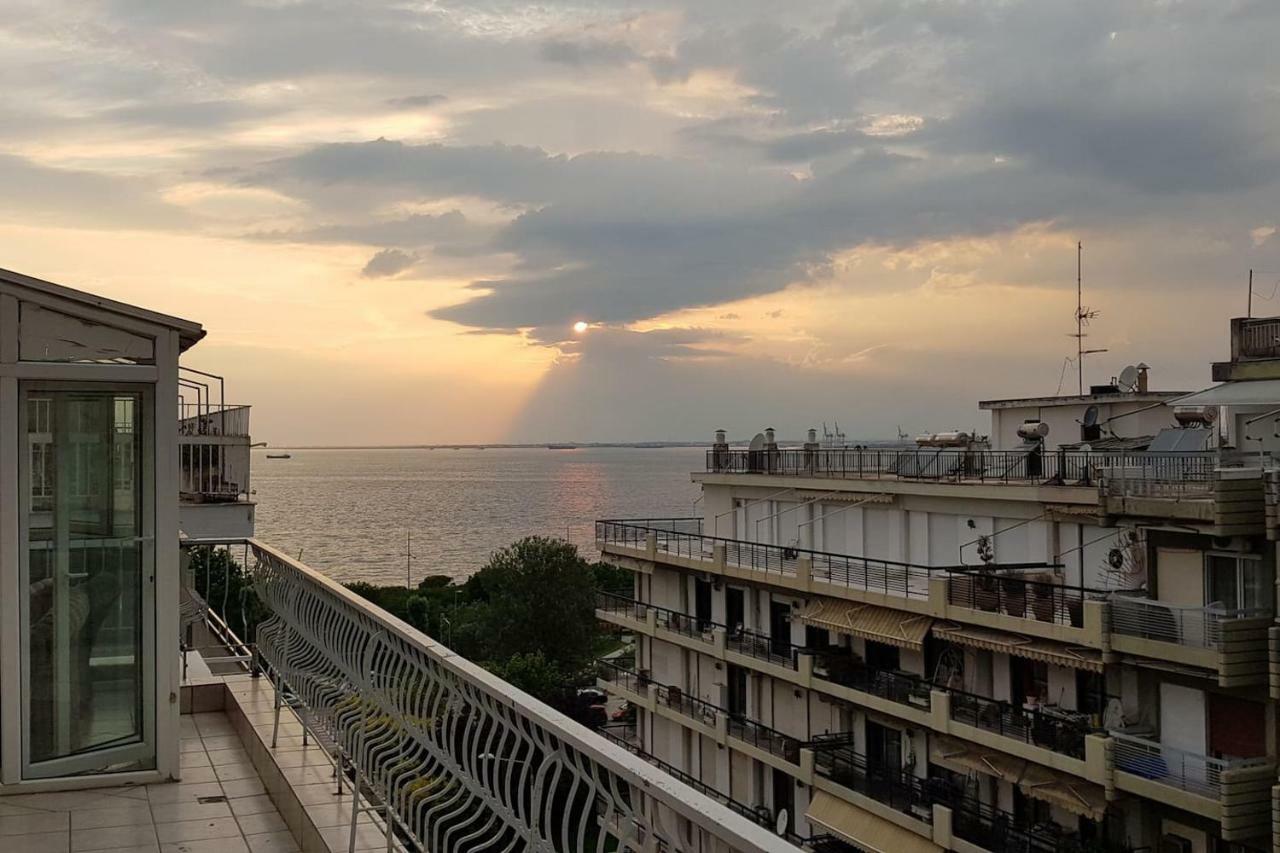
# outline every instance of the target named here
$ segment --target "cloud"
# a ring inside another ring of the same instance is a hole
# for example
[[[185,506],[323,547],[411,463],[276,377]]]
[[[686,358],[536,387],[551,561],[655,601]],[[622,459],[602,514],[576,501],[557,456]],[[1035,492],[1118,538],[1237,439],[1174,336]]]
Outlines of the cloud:
[[[448,100],[447,96],[440,94],[417,94],[419,95],[401,96],[387,99],[385,103],[389,106],[400,109],[408,109],[432,106]]]
[[[631,47],[622,41],[601,39],[587,39],[573,40],[561,38],[553,38],[543,42],[541,49],[541,57],[550,62],[559,63],[579,68],[587,66],[619,66],[636,60],[640,57]]]
[[[415,256],[397,249],[384,249],[372,256],[361,271],[361,275],[366,278],[379,278],[395,276],[411,267],[417,260]]]

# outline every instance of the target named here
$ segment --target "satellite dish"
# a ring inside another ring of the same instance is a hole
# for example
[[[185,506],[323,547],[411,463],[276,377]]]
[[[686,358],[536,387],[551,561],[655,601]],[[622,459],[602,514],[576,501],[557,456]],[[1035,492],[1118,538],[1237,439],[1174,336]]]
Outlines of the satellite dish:
[[[1083,417],[1082,424],[1085,427],[1094,427],[1097,423],[1100,408],[1096,405],[1090,405],[1086,410]]]
[[[1129,365],[1124,368],[1119,376],[1118,383],[1121,387],[1127,390],[1132,390],[1136,385],[1138,377],[1138,370],[1134,365]]]
[[[749,451],[761,451],[764,449],[765,441],[764,435],[761,433],[757,433],[750,442],[749,447]]]
[[[778,835],[785,835],[789,827],[789,812],[784,808],[779,810],[776,820],[775,828]]]

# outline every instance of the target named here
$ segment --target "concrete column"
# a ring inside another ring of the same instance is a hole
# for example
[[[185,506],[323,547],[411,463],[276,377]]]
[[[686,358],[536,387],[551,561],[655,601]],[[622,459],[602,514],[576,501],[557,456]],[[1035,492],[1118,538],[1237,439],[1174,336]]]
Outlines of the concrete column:
[[[928,595],[929,611],[931,615],[944,619],[947,615],[948,602],[947,577],[942,575],[929,577],[928,584]]]
[[[934,731],[945,733],[949,731],[951,712],[951,693],[940,690],[932,690],[931,695],[931,727]]]

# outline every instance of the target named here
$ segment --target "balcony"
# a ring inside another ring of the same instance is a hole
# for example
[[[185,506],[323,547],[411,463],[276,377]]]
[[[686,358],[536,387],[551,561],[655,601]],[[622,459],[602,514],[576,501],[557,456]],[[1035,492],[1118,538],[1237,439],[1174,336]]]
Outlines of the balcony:
[[[1109,596],[1107,592],[1035,579],[1019,572],[984,573],[983,572],[955,573],[946,579],[948,604],[952,607],[983,611],[1053,625],[1061,625],[1074,628],[1083,628],[1085,623],[1084,613],[1086,600],[1100,601]]]
[[[667,520],[604,520],[596,522],[596,540],[603,553],[654,559],[660,554],[669,562],[691,568],[742,575],[756,580],[790,586],[857,590],[889,597],[923,600],[929,599],[929,578],[942,576],[944,570],[916,564],[838,554],[703,535],[700,519],[671,519]]]
[[[1272,625],[1272,612],[1267,609],[1235,609],[1173,605],[1159,601],[1116,595],[1109,604],[1112,649],[1116,651],[1157,660],[1167,660],[1216,671],[1220,686],[1231,687],[1262,685],[1268,682],[1268,630]]]
[[[798,769],[801,742],[796,738],[741,715],[729,713],[727,719],[727,732],[729,737],[756,750],[777,758]]]
[[[948,794],[939,783],[934,783],[897,768],[882,768],[869,765],[865,756],[857,752],[852,745],[851,735],[839,733],[816,736],[805,746],[813,751],[814,771],[815,775],[857,795],[867,798],[925,824],[933,821],[933,804],[947,802]],[[920,832],[924,836],[929,837],[929,832]]]
[[[1095,824],[1095,831],[1087,840],[1077,831],[1070,830],[1055,823],[1032,822],[1019,818],[1014,814],[980,802],[969,796],[949,802],[952,812],[952,831],[955,837],[991,853],[1133,853],[1134,849],[1131,845],[1103,837],[1101,828]]]
[[[255,540],[246,541],[256,594],[271,615],[257,629],[255,663],[276,689],[276,709],[287,699],[315,743],[321,743],[388,824],[391,839],[406,850],[469,849],[684,849],[691,842],[700,849],[795,853],[795,846],[521,692],[299,562]],[[640,674],[604,667],[609,683],[648,688]]]
[[[1100,509],[1104,524],[1122,518],[1183,521],[1206,527],[1206,531],[1218,536],[1259,535],[1265,532],[1267,515],[1263,469],[1257,466],[1258,456],[1225,451],[1158,454],[1133,454],[1116,464],[1100,469],[1098,477]]]
[[[1111,732],[1116,785],[1118,789],[1172,805],[1221,822],[1223,839],[1230,841],[1245,840],[1270,833],[1270,790],[1275,781],[1275,764],[1264,758],[1222,759],[1197,754],[1121,732]]]
[[[864,704],[866,697],[872,697],[921,712],[910,716],[928,725],[928,714],[931,709],[933,686],[927,680],[911,674],[877,669],[865,665],[846,649],[819,652],[814,665],[814,686],[827,693]],[[833,689],[838,686],[859,695],[847,695],[844,691]],[[901,714],[900,710],[893,708],[892,713]],[[882,702],[873,704],[883,707]]]
[[[691,722],[710,737],[718,737],[721,721],[727,719],[728,712],[723,708],[692,695],[678,687],[657,685],[654,690],[655,702],[658,707],[668,709],[687,723]]]
[[[1090,722],[1089,715],[1064,709],[1039,708],[1031,709],[961,691],[950,691],[951,719],[1009,739],[1084,761],[1086,756],[1086,736],[1095,731]]]

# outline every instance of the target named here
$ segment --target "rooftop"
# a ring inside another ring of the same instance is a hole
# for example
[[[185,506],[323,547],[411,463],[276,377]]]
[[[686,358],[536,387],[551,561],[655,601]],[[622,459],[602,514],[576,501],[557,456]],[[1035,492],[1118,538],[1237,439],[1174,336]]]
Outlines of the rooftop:
[[[1175,399],[1191,393],[1187,391],[1157,391],[1135,392],[1116,391],[1104,393],[1095,393],[1080,395],[1054,395],[979,401],[978,405],[981,410],[997,410],[1014,408],[1083,405],[1105,403],[1159,403]]]

